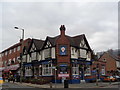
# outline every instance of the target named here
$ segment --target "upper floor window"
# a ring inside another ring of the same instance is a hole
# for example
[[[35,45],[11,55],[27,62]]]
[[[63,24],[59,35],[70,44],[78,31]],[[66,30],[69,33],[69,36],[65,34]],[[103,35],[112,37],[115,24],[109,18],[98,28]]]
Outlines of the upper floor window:
[[[82,49],[80,49],[80,55],[78,55],[82,58],[86,58],[87,57],[86,53],[87,55],[86,50]]]
[[[12,64],[11,63],[11,59],[8,60],[8,65]]]
[[[15,58],[13,58],[14,64],[15,62]]]
[[[17,49],[18,52],[20,50],[20,46],[18,46]]]
[[[36,52],[32,52],[31,54],[31,58],[32,60],[36,60]]]
[[[74,55],[75,53],[75,51],[73,47],[71,49],[71,55]]]
[[[51,49],[49,48],[44,50],[44,54],[45,58],[47,58],[51,57]]]
[[[11,48],[9,51],[9,54],[13,53],[12,52]]]
[[[5,55],[7,55],[7,51],[6,50]]]
[[[16,50],[16,48],[14,48],[14,53]]]
[[[22,59],[23,57],[23,62],[26,62],[27,56],[28,55],[23,55]]]
[[[1,54],[3,58],[4,54],[4,53]]]
[[[7,63],[6,59],[4,62],[3,60],[3,64],[5,67]]]

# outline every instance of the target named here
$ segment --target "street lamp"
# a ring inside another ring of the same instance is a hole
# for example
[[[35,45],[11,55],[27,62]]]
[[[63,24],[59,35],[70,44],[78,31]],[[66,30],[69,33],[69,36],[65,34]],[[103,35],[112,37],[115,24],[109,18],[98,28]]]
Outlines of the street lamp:
[[[22,83],[22,59],[23,53],[23,49],[24,45],[23,47],[24,39],[24,29],[18,27],[14,27],[15,29],[22,30],[22,43],[21,47],[22,49],[22,53],[20,54],[21,58],[19,59],[21,59],[21,63],[20,74],[20,83]]]

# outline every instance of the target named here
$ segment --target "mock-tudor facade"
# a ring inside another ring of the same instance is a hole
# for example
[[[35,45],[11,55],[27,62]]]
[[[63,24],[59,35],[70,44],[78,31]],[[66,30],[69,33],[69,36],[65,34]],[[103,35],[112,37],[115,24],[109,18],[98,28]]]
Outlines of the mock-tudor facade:
[[[36,39],[32,39],[31,43],[29,47],[24,47],[23,54],[24,52],[23,59],[23,65],[24,69],[23,72],[23,76],[26,78],[43,78],[54,82],[56,77],[56,79],[57,83],[61,83],[64,79],[68,79],[70,83],[80,83],[81,80],[86,79],[87,76],[91,76],[92,75],[91,68],[92,61],[91,57],[92,51],[84,34],[72,37],[65,34],[65,30],[66,30],[64,25],[61,25],[60,30],[60,35],[59,35],[55,37],[47,37],[45,41]]]

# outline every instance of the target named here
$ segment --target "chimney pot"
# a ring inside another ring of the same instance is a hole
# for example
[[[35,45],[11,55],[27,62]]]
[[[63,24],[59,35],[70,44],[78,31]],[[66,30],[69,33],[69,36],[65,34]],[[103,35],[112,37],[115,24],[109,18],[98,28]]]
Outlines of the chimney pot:
[[[65,26],[63,25],[61,25],[60,30],[64,30],[65,32]]]
[[[20,42],[24,41],[22,40],[24,39],[20,39]]]

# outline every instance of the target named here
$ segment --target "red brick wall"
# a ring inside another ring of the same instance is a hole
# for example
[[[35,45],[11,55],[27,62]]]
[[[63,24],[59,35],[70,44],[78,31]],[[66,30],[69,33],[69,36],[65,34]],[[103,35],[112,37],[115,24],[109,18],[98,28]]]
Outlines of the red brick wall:
[[[56,44],[56,55],[57,61],[57,65],[61,65],[59,64],[64,63],[68,65],[69,67],[70,65],[70,45],[69,41],[65,35],[65,30],[60,30],[60,34],[61,33],[59,38],[57,39]],[[66,45],[67,47],[67,55],[63,56],[59,55],[59,45]],[[70,69],[68,69],[68,73],[70,73]],[[57,72],[59,75],[59,68]]]
[[[110,70],[116,71],[117,70],[116,61],[115,59],[111,57],[108,53],[104,53],[104,55],[98,60],[101,61],[105,59],[106,61],[106,72],[108,76],[107,70],[108,71],[112,71]]]
[[[2,61],[6,61],[5,60],[7,61],[7,64],[9,59],[13,60],[13,58],[17,59],[18,55],[19,57],[21,52],[22,52],[21,42],[17,43],[16,45],[14,45],[6,50],[2,51],[5,52],[7,51],[8,53],[7,55],[4,54],[3,58],[2,56]],[[30,43],[31,39],[27,38],[29,39],[24,40],[24,45],[27,46],[25,45],[30,45]],[[20,50],[18,51],[17,52],[17,47],[20,46]],[[12,53],[10,54],[9,55],[9,50],[11,50],[12,48]],[[15,53],[13,49],[16,48],[16,49]],[[18,61],[15,63],[13,64],[18,64]],[[4,67],[4,66],[3,65],[3,67]]]

